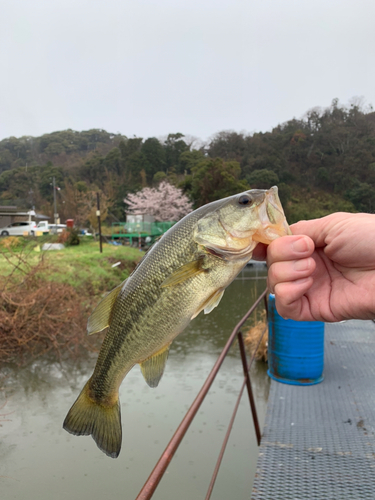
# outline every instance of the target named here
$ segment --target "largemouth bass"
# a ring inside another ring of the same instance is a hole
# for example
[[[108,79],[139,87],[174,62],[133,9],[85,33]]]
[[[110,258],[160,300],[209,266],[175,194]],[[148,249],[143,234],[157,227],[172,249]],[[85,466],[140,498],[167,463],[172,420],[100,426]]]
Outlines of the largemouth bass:
[[[65,418],[63,428],[75,435],[91,435],[100,449],[114,459],[119,455],[122,441],[119,389],[123,379],[135,364],[140,364],[142,373],[149,386],[157,387],[163,373],[172,341],[201,311],[208,313],[218,305],[226,288],[249,261],[258,242],[269,243],[276,238],[290,233],[277,192],[277,186],[267,190],[252,190],[208,204],[187,215],[175,225],[150,249],[130,276],[102,300],[88,320],[88,334],[96,333],[109,327],[103,342],[94,371]]]

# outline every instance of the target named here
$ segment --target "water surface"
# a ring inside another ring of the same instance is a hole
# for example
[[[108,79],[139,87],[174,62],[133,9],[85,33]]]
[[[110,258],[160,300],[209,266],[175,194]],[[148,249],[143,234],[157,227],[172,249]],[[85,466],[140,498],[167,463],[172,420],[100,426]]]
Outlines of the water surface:
[[[68,410],[92,371],[97,356],[89,355],[77,361],[61,364],[52,358],[41,358],[20,369],[12,366],[2,367],[1,374],[0,391],[0,499],[5,500],[52,500],[135,499],[162,452],[205,380],[233,328],[265,287],[265,268],[247,268],[226,291],[218,308],[208,315],[200,314],[172,344],[166,370],[158,388],[152,389],[146,385],[137,366],[127,376],[120,389],[123,431],[123,441],[121,455],[115,460],[107,457],[97,448],[91,437],[74,437],[62,429],[62,423]],[[153,498],[157,500],[188,500],[204,498],[243,378],[238,346],[234,344],[208,395],[186,435]],[[215,500],[241,500],[249,498],[258,454],[248,399],[246,393],[243,397],[214,490],[211,498]],[[269,387],[265,364],[257,363],[252,371],[252,380],[260,421],[263,422]]]

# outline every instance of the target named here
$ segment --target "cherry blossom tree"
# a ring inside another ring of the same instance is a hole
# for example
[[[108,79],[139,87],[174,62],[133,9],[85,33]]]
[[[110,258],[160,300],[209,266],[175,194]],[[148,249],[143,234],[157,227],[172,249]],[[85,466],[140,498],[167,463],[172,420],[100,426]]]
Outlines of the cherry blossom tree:
[[[151,188],[147,187],[134,194],[130,194],[123,200],[128,206],[128,212],[135,214],[145,214],[154,216],[156,221],[178,221],[193,209],[192,205],[187,196],[183,193],[181,189],[177,188],[166,181],[162,181],[157,188]]]

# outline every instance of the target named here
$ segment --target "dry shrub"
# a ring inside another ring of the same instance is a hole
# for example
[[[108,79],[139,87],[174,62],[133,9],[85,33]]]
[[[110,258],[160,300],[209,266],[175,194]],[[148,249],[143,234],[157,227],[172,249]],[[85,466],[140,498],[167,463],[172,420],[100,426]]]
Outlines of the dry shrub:
[[[249,352],[251,356],[256,349],[255,359],[259,361],[260,360],[267,362],[268,358],[268,325],[266,319],[266,312],[264,311],[261,316],[261,319],[252,327],[248,331],[245,335],[244,338],[245,345]],[[262,339],[260,342],[258,349],[257,346],[262,335],[263,335]]]
[[[58,237],[57,242],[59,243],[66,244],[69,238],[69,233],[68,231],[64,229],[61,233],[58,234]]]
[[[65,230],[65,229],[60,233],[59,233],[57,242],[60,243],[64,244],[66,246],[70,246],[79,245],[80,241],[79,239],[78,232],[76,229],[71,229]]]
[[[0,361],[14,361],[21,365],[31,356],[37,356],[52,350],[60,357],[68,353],[74,355],[78,354],[82,345],[89,346],[85,336],[87,313],[81,305],[81,298],[71,285],[44,281],[40,276],[41,271],[46,272],[46,264],[42,256],[36,265],[29,265],[28,260],[22,253],[17,255],[15,260],[3,253],[2,255],[13,265],[13,270],[3,281],[0,286]]]
[[[18,246],[19,244],[19,240],[17,237],[13,236],[7,236],[9,237],[1,238],[0,241],[0,246],[8,250],[12,249]]]

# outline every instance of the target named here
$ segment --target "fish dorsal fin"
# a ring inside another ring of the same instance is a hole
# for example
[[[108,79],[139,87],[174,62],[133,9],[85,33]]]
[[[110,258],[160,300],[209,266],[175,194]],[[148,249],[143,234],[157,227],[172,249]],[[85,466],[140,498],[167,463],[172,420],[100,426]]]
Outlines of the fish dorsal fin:
[[[182,266],[172,273],[169,277],[165,279],[161,285],[163,287],[173,286],[183,282],[188,279],[197,275],[203,272],[207,272],[207,270],[202,267],[204,257],[200,257],[200,258],[194,261],[188,263]]]
[[[153,388],[157,387],[158,384],[163,374],[168,357],[170,344],[168,344],[155,354],[144,361],[140,365],[142,373],[148,385]]]
[[[113,307],[118,296],[126,280],[111,291],[105,296],[94,310],[88,319],[87,326],[87,334],[90,335],[97,333],[103,330],[109,326],[111,322],[111,318]]]
[[[204,303],[199,306],[199,308],[192,317],[191,319],[195,318],[199,313],[200,313],[203,309],[205,314],[209,314],[215,307],[217,307],[221,300],[224,293],[225,289],[218,289],[214,294],[209,297]]]

